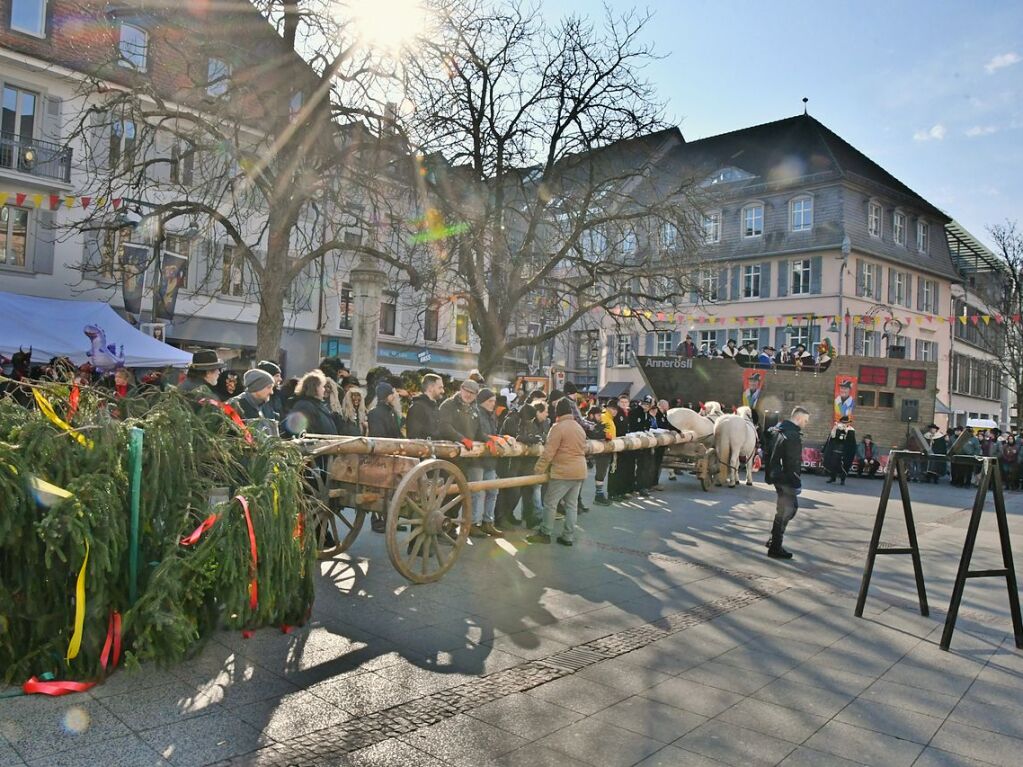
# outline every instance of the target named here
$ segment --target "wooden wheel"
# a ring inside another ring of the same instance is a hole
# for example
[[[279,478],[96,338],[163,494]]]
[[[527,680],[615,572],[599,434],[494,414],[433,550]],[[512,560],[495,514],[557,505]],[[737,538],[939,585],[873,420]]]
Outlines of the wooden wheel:
[[[344,507],[331,492],[331,480],[325,473],[317,471],[306,481],[311,493],[316,500],[315,511],[313,516],[316,541],[317,555],[319,559],[328,559],[347,550],[357,537],[365,520],[366,511]]]
[[[389,557],[394,567],[407,579],[416,583],[436,582],[453,566],[467,538],[472,519],[472,500],[468,483],[460,469],[452,463],[439,459],[431,459],[423,462],[405,475],[393,493],[387,512],[386,529],[386,544]]]

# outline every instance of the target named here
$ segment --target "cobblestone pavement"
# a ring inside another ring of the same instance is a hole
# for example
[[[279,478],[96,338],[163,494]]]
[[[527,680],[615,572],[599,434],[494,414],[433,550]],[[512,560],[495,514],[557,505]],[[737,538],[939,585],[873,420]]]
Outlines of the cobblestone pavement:
[[[1012,646],[1004,582],[994,579],[970,582],[950,654],[937,646],[973,496],[956,488],[912,485],[932,616],[918,615],[909,557],[880,557],[863,620],[852,615],[880,482],[860,480],[838,489],[810,477],[787,542],[797,557],[787,564],[766,559],[763,544],[773,510],[773,491],[763,485],[701,492],[692,478],[682,478],[649,500],[596,509],[583,517],[576,547],[526,545],[519,530],[503,541],[474,541],[442,583],[412,587],[390,568],[381,537],[367,530],[348,556],[323,564],[312,621],[289,635],[266,629],[245,640],[237,632],[219,634],[193,662],[169,669],[119,673],[89,693],[56,699],[34,696],[0,699],[0,767],[11,765],[502,765],[643,765],[1019,765],[1023,751],[1023,653]],[[993,515],[983,521],[974,567],[999,566]],[[1017,561],[1023,561],[1020,495],[1009,494],[1010,524]],[[903,536],[901,513],[890,513],[883,540],[897,544]]]

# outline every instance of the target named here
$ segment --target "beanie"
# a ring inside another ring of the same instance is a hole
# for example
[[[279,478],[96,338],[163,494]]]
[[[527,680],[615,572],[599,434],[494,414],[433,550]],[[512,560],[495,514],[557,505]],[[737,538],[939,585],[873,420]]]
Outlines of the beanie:
[[[557,403],[555,410],[555,417],[558,418],[564,416],[573,414],[572,405],[568,398],[562,398]]]
[[[486,401],[495,397],[495,392],[488,388],[481,388],[477,396],[477,403],[482,403]]]
[[[271,374],[261,369],[250,369],[244,373],[243,382],[246,391],[251,392],[257,391],[274,386],[275,382]]]
[[[257,369],[267,372],[272,376],[275,375],[281,375],[282,371],[278,364],[269,360],[261,360],[256,366]]]
[[[375,395],[378,401],[385,401],[395,391],[392,385],[385,381],[377,384],[375,390]]]

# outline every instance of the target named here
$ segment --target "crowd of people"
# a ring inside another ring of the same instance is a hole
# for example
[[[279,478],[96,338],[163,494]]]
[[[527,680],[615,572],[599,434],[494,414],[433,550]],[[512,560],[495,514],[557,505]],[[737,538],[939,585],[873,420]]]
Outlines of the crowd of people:
[[[728,339],[723,347],[718,347],[716,339],[698,345],[688,333],[675,349],[675,356],[690,358],[707,358],[734,359],[764,368],[770,368],[778,365],[809,366],[821,363],[836,356],[830,341],[825,340],[808,348],[806,344],[798,343],[793,345],[783,344],[780,349],[770,344],[765,345],[759,349],[753,341],[747,341],[740,345],[734,338]]]

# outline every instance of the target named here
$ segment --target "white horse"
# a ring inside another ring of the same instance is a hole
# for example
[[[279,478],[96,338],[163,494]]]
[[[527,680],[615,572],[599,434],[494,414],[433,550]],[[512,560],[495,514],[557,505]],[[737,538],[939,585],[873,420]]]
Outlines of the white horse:
[[[698,441],[711,437],[714,433],[714,422],[689,408],[680,407],[669,409],[666,415],[670,424],[681,431],[693,431]]]
[[[743,406],[737,409],[735,414],[723,415],[717,419],[714,425],[715,448],[717,453],[721,474],[727,473],[727,486],[734,487],[738,482],[738,475],[741,458],[746,457],[746,486],[752,486],[752,468],[757,439],[757,433],[753,422],[751,408]]]
[[[719,402],[713,401],[710,401],[703,403],[700,414],[714,422],[724,415],[722,406]]]

